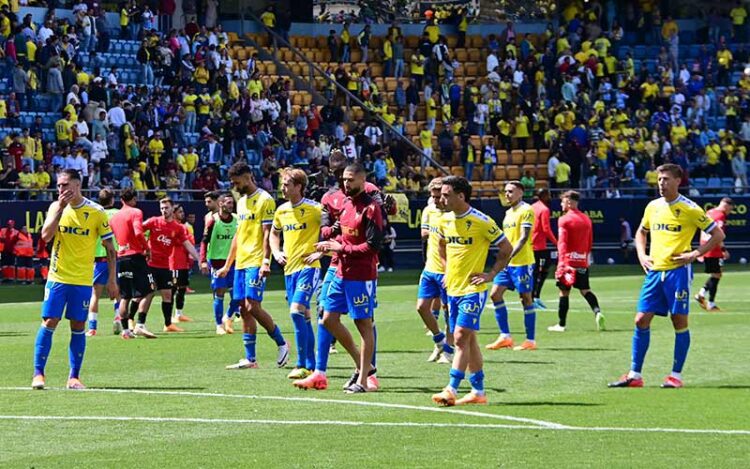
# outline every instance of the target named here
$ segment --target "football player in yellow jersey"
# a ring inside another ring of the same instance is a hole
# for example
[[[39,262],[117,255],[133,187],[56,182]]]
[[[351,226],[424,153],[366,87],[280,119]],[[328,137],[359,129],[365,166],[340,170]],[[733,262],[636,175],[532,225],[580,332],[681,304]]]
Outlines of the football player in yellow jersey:
[[[691,263],[719,245],[725,238],[724,233],[699,205],[679,194],[679,186],[682,179],[682,169],[676,164],[664,164],[657,168],[659,192],[661,197],[648,204],[635,238],[639,261],[646,274],[641,290],[635,320],[635,329],[632,344],[632,359],[631,370],[617,381],[610,383],[608,387],[642,387],[644,383],[641,374],[643,364],[650,340],[650,325],[655,315],[664,316],[670,315],[675,331],[674,361],[671,374],[667,376],[661,387],[666,388],[679,388],[683,386],[681,374],[690,344],[690,336],[688,328],[688,319],[692,274]],[[691,249],[691,242],[698,228],[709,236],[708,240],[697,249]],[[646,252],[647,239],[650,234],[650,252]]]
[[[470,206],[471,186],[468,180],[462,177],[450,176],[442,179],[441,202],[447,212],[443,217],[439,232],[445,252],[445,282],[449,306],[449,327],[454,333],[456,350],[450,372],[450,381],[443,391],[432,396],[433,403],[443,406],[470,404],[487,404],[484,388],[483,358],[477,337],[481,316],[487,297],[487,284],[507,265],[513,248],[493,219]],[[456,399],[460,383],[465,377],[468,368],[472,391],[460,399]],[[491,245],[499,247],[494,264],[488,273],[483,273]]]
[[[229,369],[257,368],[255,348],[256,344],[257,320],[265,329],[278,346],[277,366],[281,368],[287,364],[289,352],[289,348],[279,328],[271,317],[261,306],[267,276],[270,274],[271,252],[269,240],[275,209],[275,203],[271,195],[256,185],[251,169],[245,162],[238,162],[231,167],[228,174],[234,189],[241,194],[237,207],[238,222],[236,231],[224,266],[215,273],[219,277],[225,277],[236,261],[233,289],[233,299],[240,301],[240,313],[243,320],[243,340],[246,356],[237,363],[226,367]]]
[[[505,186],[504,193],[509,205],[504,218],[502,228],[513,248],[510,261],[507,267],[495,277],[491,296],[495,310],[495,317],[501,333],[496,341],[485,347],[491,350],[497,350],[505,348],[513,348],[514,344],[510,332],[508,313],[503,297],[506,290],[517,290],[521,299],[524,311],[524,323],[526,331],[526,340],[513,350],[536,350],[535,333],[535,324],[536,316],[533,300],[534,264],[535,264],[531,235],[535,218],[533,208],[523,200],[523,185],[518,181],[510,181]]]
[[[316,252],[315,244],[319,241],[323,207],[319,203],[303,197],[308,178],[302,169],[287,168],[282,171],[282,193],[287,202],[278,207],[275,214],[270,239],[271,250],[275,259],[284,269],[287,300],[289,304],[291,318],[294,326],[297,351],[297,360],[295,368],[288,374],[288,379],[304,379],[315,370],[315,337],[311,321],[310,307],[311,297],[318,287],[320,279],[320,260],[322,253]],[[283,251],[281,246],[283,236]]]
[[[107,286],[110,298],[114,299],[119,293],[116,277],[116,253],[112,240],[113,235],[108,222],[108,218],[102,207],[83,197],[81,191],[81,179],[77,170],[65,169],[57,177],[58,200],[51,204],[41,233],[43,242],[53,241],[50,269],[42,306],[42,324],[38,332],[35,343],[33,389],[45,389],[45,367],[51,348],[53,334],[64,312],[71,326],[70,353],[70,372],[67,389],[85,389],[79,378],[85,350],[85,323],[88,313],[88,305],[92,291],[95,251],[100,239],[105,248],[109,264]]]
[[[445,261],[444,248],[441,244],[439,231],[445,211],[441,199],[442,178],[435,178],[429,183],[430,197],[427,206],[422,210],[421,225],[421,239],[426,242],[425,266],[420,277],[416,309],[418,313],[431,334],[434,344],[434,349],[428,360],[429,362],[452,363],[454,348],[448,343],[446,334],[441,331],[438,320],[440,316],[440,303],[447,305],[447,297],[443,283],[445,271]]]

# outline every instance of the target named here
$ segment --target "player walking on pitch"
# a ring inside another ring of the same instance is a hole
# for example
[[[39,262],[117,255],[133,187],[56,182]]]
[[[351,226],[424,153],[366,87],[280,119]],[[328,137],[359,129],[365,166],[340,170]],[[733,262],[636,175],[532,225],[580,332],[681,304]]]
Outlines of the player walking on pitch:
[[[213,310],[217,335],[233,334],[233,318],[235,314],[239,310],[240,300],[230,299],[230,304],[224,317],[224,301],[225,293],[232,288],[234,281],[234,267],[230,268],[226,276],[220,278],[216,272],[225,265],[234,235],[237,229],[237,218],[234,213],[234,199],[230,193],[220,195],[218,202],[219,206],[218,213],[207,218],[201,243],[201,271],[205,274],[211,274],[211,287],[213,294]]]
[[[216,272],[219,277],[225,277],[230,271],[236,260],[233,294],[233,298],[240,301],[240,311],[243,321],[243,342],[245,349],[245,356],[238,363],[227,366],[226,369],[240,369],[257,368],[256,347],[257,320],[266,330],[278,347],[277,365],[280,369],[288,363],[289,347],[277,325],[261,305],[267,277],[270,273],[271,253],[269,238],[275,210],[275,202],[269,194],[255,184],[251,169],[246,163],[238,162],[231,167],[228,174],[234,187],[242,196],[238,203],[237,212],[238,218],[237,229],[232,241],[225,265]]]
[[[662,388],[679,388],[683,386],[681,374],[690,346],[690,333],[688,327],[688,319],[692,273],[692,262],[721,244],[724,239],[724,233],[711,218],[706,215],[702,208],[689,199],[678,193],[683,170],[676,164],[665,164],[657,167],[658,187],[661,197],[648,203],[636,235],[636,248],[639,260],[646,274],[640,294],[635,321],[635,329],[632,344],[632,362],[630,371],[617,381],[609,383],[609,387],[642,387],[644,383],[641,374],[643,364],[650,341],[650,326],[654,315],[665,316],[670,315],[675,331],[674,355],[672,372],[662,384]],[[691,249],[691,241],[697,228],[709,234],[710,238],[697,249]],[[651,238],[649,254],[646,253],[647,236]]]
[[[95,249],[100,239],[104,245],[108,261],[108,272],[107,289],[112,300],[118,296],[115,262],[116,252],[111,240],[113,235],[108,222],[108,218],[102,207],[82,196],[80,175],[76,170],[66,169],[60,173],[57,180],[58,200],[52,202],[43,226],[41,235],[45,242],[54,240],[53,244],[50,270],[41,311],[42,323],[37,334],[34,353],[34,376],[32,382],[32,389],[45,389],[45,368],[52,344],[52,338],[56,328],[63,315],[70,321],[71,335],[69,348],[70,370],[67,389],[85,389],[79,378],[86,346],[85,325],[93,281]]]
[[[464,177],[449,176],[442,180],[441,196],[442,204],[448,212],[441,222],[440,234],[445,247],[446,265],[445,283],[448,295],[449,313],[449,329],[454,332],[456,350],[451,369],[449,383],[442,392],[431,396],[434,403],[443,406],[487,403],[484,387],[483,358],[477,335],[480,324],[480,319],[487,297],[487,283],[493,280],[509,261],[513,248],[493,219],[468,205],[471,195],[471,185]],[[465,378],[468,367],[472,391],[460,399],[456,398],[461,381]],[[498,252],[494,263],[489,273],[483,273],[490,246],[498,246]]]
[[[493,281],[491,296],[495,311],[496,320],[501,333],[496,342],[486,345],[486,349],[495,350],[507,348],[513,348],[514,344],[510,331],[508,319],[508,311],[503,298],[505,290],[518,290],[523,308],[526,339],[521,345],[514,347],[516,351],[536,350],[535,331],[536,312],[534,308],[532,295],[534,278],[534,256],[531,241],[531,234],[534,223],[534,212],[530,205],[523,201],[523,185],[518,181],[509,181],[505,187],[505,195],[508,201],[509,205],[504,218],[502,228],[508,240],[513,246],[510,261],[504,269],[497,274]]]
[[[176,322],[192,322],[191,318],[184,314],[184,306],[186,294],[190,284],[190,271],[194,261],[190,257],[190,252],[182,245],[176,244],[171,254],[169,264],[172,271],[173,279],[172,295],[174,299],[175,310],[175,314],[171,321]],[[175,203],[173,211],[174,219],[184,228],[189,244],[194,247],[195,245],[195,238],[193,228],[186,220],[186,214],[183,206]]]
[[[586,300],[594,313],[597,329],[602,332],[605,328],[605,318],[601,312],[596,295],[591,291],[589,283],[589,256],[591,252],[593,243],[593,230],[592,223],[589,217],[578,209],[580,194],[575,191],[567,191],[561,195],[561,204],[564,215],[558,220],[558,264],[555,276],[559,290],[558,324],[548,327],[548,331],[555,332],[564,332],[569,308],[569,296],[571,288],[576,288]]]
[[[322,215],[322,207],[319,203],[303,197],[307,182],[307,176],[303,170],[288,168],[282,171],[282,193],[287,202],[278,207],[274,217],[270,240],[272,253],[275,259],[284,269],[287,301],[295,333],[295,340],[297,348],[297,361],[295,367],[288,375],[288,379],[304,379],[312,373],[315,367],[315,336],[311,322],[310,303],[320,279],[320,259],[324,254],[315,251],[315,244],[319,241]],[[283,237],[283,251],[281,247]]]
[[[713,249],[705,254],[704,259],[705,273],[709,274],[709,278],[696,296],[695,299],[703,309],[712,312],[717,312],[721,309],[714,303],[717,293],[718,285],[722,277],[722,272],[723,262],[729,258],[729,254],[722,242]],[[707,212],[708,216],[715,221],[718,227],[725,232],[726,220],[733,208],[733,200],[727,197],[721,199],[719,206],[712,209]],[[702,232],[701,235],[701,244],[705,244],[711,238]],[[708,293],[708,301],[705,300]]]
[[[535,265],[534,270],[533,303],[536,308],[546,309],[546,305],[541,300],[541,292],[551,266],[552,265],[550,251],[547,247],[547,240],[556,246],[557,241],[551,228],[550,217],[550,194],[549,190],[545,188],[541,188],[536,193],[537,200],[531,206],[534,212],[535,219],[532,234],[532,243],[534,254]]]
[[[88,327],[87,336],[91,337],[97,334],[99,302],[101,296],[108,281],[108,277],[109,269],[107,259],[107,253],[103,243],[98,243],[95,254],[95,263],[92,294],[89,304]],[[109,221],[119,210],[114,207],[114,193],[108,189],[102,189],[99,193],[99,203],[103,208]],[[114,303],[114,333],[119,334],[122,329],[118,310],[119,306],[119,296]],[[112,237],[113,246],[117,249],[116,240]]]

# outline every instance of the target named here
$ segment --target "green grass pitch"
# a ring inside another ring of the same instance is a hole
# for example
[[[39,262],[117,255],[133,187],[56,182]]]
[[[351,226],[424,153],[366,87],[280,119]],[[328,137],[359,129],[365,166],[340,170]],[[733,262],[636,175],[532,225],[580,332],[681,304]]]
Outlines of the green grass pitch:
[[[111,335],[111,301],[102,301],[99,336],[88,340],[82,378],[90,392],[62,391],[67,375],[67,325],[56,332],[47,371],[48,391],[30,391],[34,337],[39,323],[40,287],[0,287],[0,377],[0,467],[253,467],[479,467],[594,467],[675,466],[746,467],[750,450],[750,369],[747,350],[750,325],[746,293],[750,278],[747,269],[728,273],[720,285],[718,301],[724,312],[709,315],[691,303],[692,346],[684,374],[685,389],[665,391],[658,386],[671,367],[674,335],[668,319],[655,320],[644,372],[645,389],[606,389],[606,383],[628,370],[634,310],[642,275],[597,265],[592,272],[592,284],[607,317],[608,332],[596,333],[593,318],[583,298],[572,295],[568,332],[559,335],[545,330],[556,321],[556,291],[548,281],[543,298],[551,309],[537,313],[537,352],[485,352],[485,369],[490,405],[438,410],[429,399],[447,383],[448,366],[425,362],[432,346],[414,309],[418,271],[384,275],[378,292],[379,372],[382,390],[374,394],[347,396],[340,390],[353,365],[344,353],[332,356],[328,391],[299,391],[274,364],[275,346],[265,334],[258,334],[259,370],[225,371],[224,366],[242,357],[241,336],[215,337],[207,282],[194,276],[195,294],[188,295],[186,312],[197,321],[186,325],[187,332],[151,340],[124,341]],[[289,341],[294,339],[278,274],[274,275],[264,305],[280,324]],[[507,295],[515,339],[523,338],[523,321],[517,298]],[[488,344],[497,334],[493,311],[485,309],[480,340]],[[148,323],[152,330],[160,330],[160,310],[156,299]],[[697,274],[693,287],[698,289],[706,276]]]

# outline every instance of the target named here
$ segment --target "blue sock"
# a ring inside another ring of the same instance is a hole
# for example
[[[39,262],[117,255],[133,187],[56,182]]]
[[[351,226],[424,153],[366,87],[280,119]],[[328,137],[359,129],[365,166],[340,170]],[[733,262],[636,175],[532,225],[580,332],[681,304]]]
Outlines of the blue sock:
[[[286,344],[286,342],[282,334],[278,325],[276,325],[274,331],[268,335],[274,340],[278,347]]]
[[[482,370],[476,372],[469,375],[469,380],[471,384],[473,390],[478,391],[484,393],[484,374]]]
[[[445,335],[443,332],[439,332],[438,334],[432,336],[432,340],[433,340],[435,344],[438,344],[445,340]]]
[[[506,307],[504,301],[499,301],[501,302],[494,303],[495,313],[495,317],[500,331],[504,334],[510,334],[510,331],[508,319],[508,312]]]
[[[243,333],[243,342],[245,349],[246,354],[246,358],[250,361],[256,361],[256,334]]]
[[[70,373],[69,378],[79,378],[81,368],[83,361],[86,345],[86,338],[84,330],[71,330],[71,336],[69,348]]]
[[[213,303],[213,310],[215,322],[216,326],[221,326],[223,322],[223,311],[224,299],[222,295],[222,297],[214,296]]]
[[[459,388],[461,381],[465,378],[465,374],[466,373],[452,367],[449,374],[450,377],[449,386],[456,390]]]
[[[535,341],[535,325],[536,315],[535,310],[533,305],[524,307],[524,322],[526,333],[527,340],[531,341]]]
[[[448,344],[447,341],[442,345],[443,352],[451,354],[455,353],[454,352],[454,347]]]
[[[640,374],[649,345],[650,339],[650,328],[642,329],[636,327],[634,333],[632,344],[632,357],[631,370]]]
[[[293,323],[297,354],[296,368],[300,368],[304,367],[307,350],[307,328],[304,313],[296,311],[290,314]]]
[[[305,353],[305,368],[309,370],[315,370],[315,336],[312,325],[312,322],[310,318],[306,318],[306,322],[305,326],[307,334],[307,341]]]
[[[690,333],[688,329],[685,329],[680,331],[676,331],[675,336],[674,359],[672,372],[681,373],[687,356],[690,345]]]
[[[372,358],[371,363],[372,368],[376,370],[377,352],[377,330],[376,326],[373,321],[373,323],[374,345]]]
[[[231,299],[230,302],[226,315],[227,317],[231,319],[234,315],[239,315],[240,304],[240,300]]]
[[[319,321],[317,330],[318,334],[317,335],[318,340],[315,370],[325,372],[327,368],[330,347],[334,337],[323,324]]]
[[[432,310],[432,314],[438,322],[440,318],[440,309],[436,309],[438,310]]]
[[[44,371],[52,344],[52,339],[55,329],[44,327],[46,326],[40,326],[36,337],[34,357],[34,375],[44,375]]]

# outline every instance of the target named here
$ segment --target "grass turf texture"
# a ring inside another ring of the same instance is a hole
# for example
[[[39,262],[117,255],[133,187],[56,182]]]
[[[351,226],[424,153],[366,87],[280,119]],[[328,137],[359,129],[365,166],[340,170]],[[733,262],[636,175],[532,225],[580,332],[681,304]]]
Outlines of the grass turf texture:
[[[207,284],[194,276],[197,293],[187,296],[186,311],[197,322],[185,325],[186,333],[125,342],[111,335],[110,301],[103,301],[99,320],[101,335],[88,340],[82,382],[105,392],[61,391],[67,376],[68,324],[56,332],[47,369],[48,392],[29,391],[34,338],[38,326],[39,303],[0,304],[0,354],[3,358],[0,403],[0,461],[1,467],[60,466],[235,467],[258,463],[272,467],[389,466],[430,467],[448,464],[461,467],[562,465],[630,467],[638,460],[657,467],[672,465],[727,467],[746,465],[750,434],[592,430],[596,427],[750,430],[750,374],[744,345],[750,332],[744,288],[750,280],[748,271],[732,272],[721,281],[717,302],[725,312],[710,315],[691,303],[692,346],[684,374],[686,389],[664,390],[657,388],[671,366],[674,335],[668,319],[654,320],[651,343],[644,370],[645,389],[607,389],[605,385],[628,369],[633,315],[642,276],[598,265],[593,271],[592,284],[607,317],[608,332],[596,333],[593,317],[582,297],[573,294],[567,333],[548,333],[546,327],[556,322],[555,286],[548,282],[543,298],[551,309],[537,313],[538,352],[487,351],[484,356],[490,405],[435,411],[429,396],[446,385],[449,366],[425,362],[432,346],[414,310],[417,272],[383,275],[378,294],[379,372],[382,390],[374,394],[347,396],[339,389],[353,368],[346,353],[331,356],[328,391],[297,391],[274,364],[276,349],[270,338],[258,333],[259,370],[224,371],[223,367],[244,355],[240,335],[215,337]],[[294,338],[282,291],[268,291],[264,305],[273,314],[290,342]],[[506,294],[515,340],[523,339],[523,318],[516,298]],[[480,342],[491,343],[497,332],[492,309],[484,310]],[[1,299],[23,301],[35,287],[0,288]],[[161,312],[155,303],[147,321],[154,331],[161,330]],[[577,429],[552,429],[506,417],[532,419]],[[52,417],[108,417],[103,420],[56,420]],[[359,402],[404,405],[408,408],[355,405]],[[6,416],[42,416],[40,420],[11,420]],[[705,276],[698,274],[693,289],[700,288]],[[475,427],[443,427],[430,424],[461,424]],[[534,428],[502,428],[505,424]]]

